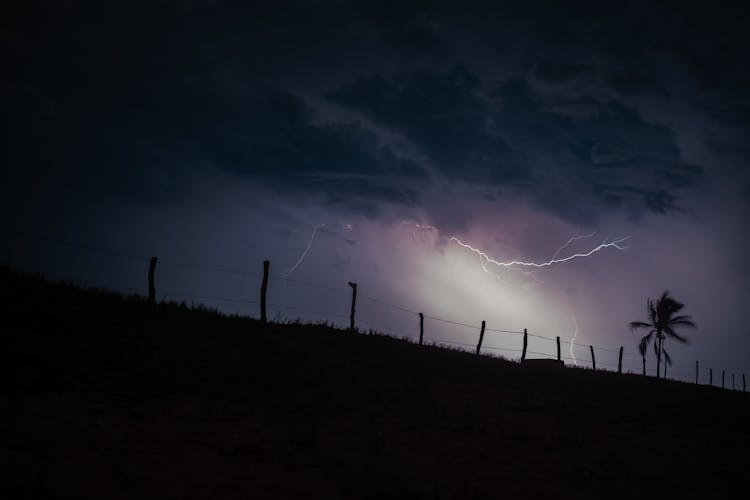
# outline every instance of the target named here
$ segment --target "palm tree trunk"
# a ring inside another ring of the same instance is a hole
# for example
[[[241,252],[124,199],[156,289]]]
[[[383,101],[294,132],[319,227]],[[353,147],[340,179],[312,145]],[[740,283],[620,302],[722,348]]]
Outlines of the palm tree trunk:
[[[659,344],[657,344],[657,369],[656,376],[657,380],[660,376],[661,366],[661,353]]]
[[[666,379],[667,377],[667,364],[668,364],[666,356],[664,356],[664,367],[663,378]],[[663,339],[664,341],[663,337],[660,341],[660,353],[664,352],[663,351]]]

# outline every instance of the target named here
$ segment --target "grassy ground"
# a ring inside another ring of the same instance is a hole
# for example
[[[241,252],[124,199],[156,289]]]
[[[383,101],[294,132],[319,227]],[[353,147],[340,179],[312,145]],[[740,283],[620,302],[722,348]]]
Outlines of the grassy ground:
[[[46,283],[39,279],[2,271],[0,285],[5,325],[0,352],[5,389],[0,394],[0,497],[321,498],[668,498],[723,494],[745,485],[750,438],[750,395],[670,381],[578,369],[536,370],[510,362],[432,347],[422,347],[378,335],[354,335],[320,325],[262,325],[255,321],[169,305],[149,306],[140,299]]]

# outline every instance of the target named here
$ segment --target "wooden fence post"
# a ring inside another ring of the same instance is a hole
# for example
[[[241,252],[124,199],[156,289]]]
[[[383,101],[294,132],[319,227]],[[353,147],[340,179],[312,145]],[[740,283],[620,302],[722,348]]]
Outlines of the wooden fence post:
[[[260,318],[262,323],[267,323],[266,303],[267,289],[269,276],[269,272],[270,260],[263,260],[263,273],[262,284],[260,292],[261,295],[260,300]]]
[[[558,336],[556,337],[557,345],[557,361],[561,361],[561,350],[560,337]]]
[[[526,353],[527,349],[528,339],[527,329],[524,329],[523,347],[521,359],[522,362],[525,361]]]
[[[618,366],[618,373],[622,374],[622,365],[623,351],[624,347],[622,346],[621,346],[619,351]]]
[[[709,368],[709,386],[712,386],[713,373],[712,368]]]
[[[420,324],[419,345],[423,345],[423,323],[424,317],[423,313],[419,313],[420,323]]]
[[[722,370],[722,389],[726,388],[725,387],[725,370]]]
[[[743,391],[743,393],[746,392],[746,378],[744,372],[742,375]]]
[[[357,283],[353,282],[347,282],[352,288],[353,293],[352,296],[351,308],[350,317],[350,330],[353,334],[355,331],[355,311],[357,292]]]
[[[732,377],[732,389],[734,392],[735,388],[735,375],[733,372]]]
[[[645,376],[646,376],[646,359],[644,355],[642,358],[643,370],[642,375]]]
[[[590,345],[590,351],[591,353],[593,370],[596,370],[595,356],[594,351],[593,345]]]
[[[155,296],[156,294],[155,288],[154,277],[156,265],[158,260],[156,256],[152,256],[150,260],[148,275],[148,303],[155,304],[156,300]]]
[[[476,349],[476,355],[479,355],[482,343],[485,330],[486,322],[483,320],[481,324],[481,327],[479,339]]]
[[[696,367],[695,380],[695,384],[697,385],[699,381],[699,362],[700,361],[696,360]]]

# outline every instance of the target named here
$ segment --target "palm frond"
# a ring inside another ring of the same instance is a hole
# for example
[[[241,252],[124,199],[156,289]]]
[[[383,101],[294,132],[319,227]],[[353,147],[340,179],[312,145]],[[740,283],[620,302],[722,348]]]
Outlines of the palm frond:
[[[692,317],[689,315],[678,315],[680,316],[675,316],[671,318],[671,321],[687,321],[692,322]]]
[[[658,318],[657,310],[654,302],[650,299],[648,299],[647,302],[647,308],[649,316],[649,320],[650,319],[652,324],[657,324]]]
[[[665,348],[662,347],[662,351],[664,356],[665,364],[667,365],[671,365],[672,363],[671,357],[670,357]]]
[[[696,328],[697,326],[690,316],[678,316],[670,319],[667,323],[671,326],[679,326],[691,328]]]
[[[677,340],[683,343],[688,343],[688,339],[687,338],[680,335],[672,328],[669,326],[667,326],[663,328],[664,333],[668,336]]]
[[[635,330],[641,328],[653,328],[653,324],[639,321],[634,321],[629,323],[629,328],[630,326],[631,330]]]
[[[645,336],[640,340],[638,348],[640,353],[642,357],[645,357],[648,345],[651,340],[652,340],[654,331],[652,330],[649,334]]]

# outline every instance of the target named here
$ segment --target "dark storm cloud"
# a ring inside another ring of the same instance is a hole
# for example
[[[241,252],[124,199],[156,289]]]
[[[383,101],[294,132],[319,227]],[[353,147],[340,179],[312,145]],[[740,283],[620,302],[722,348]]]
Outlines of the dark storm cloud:
[[[655,80],[636,71],[630,70],[615,70],[607,73],[605,77],[606,84],[610,86],[619,94],[626,97],[642,97],[662,99],[668,99],[670,95],[664,86]]]
[[[384,44],[393,46],[399,49],[420,54],[440,54],[446,50],[446,42],[441,31],[441,19],[446,13],[436,2],[422,1],[415,2],[385,1],[368,4],[362,4],[360,12],[354,12],[352,17],[377,34],[377,38]]]
[[[446,71],[418,71],[409,75],[398,75],[389,79],[379,76],[358,79],[342,86],[328,95],[331,100],[364,113],[375,122],[402,134],[422,152],[429,156],[431,163],[447,176],[468,181],[484,182],[488,180],[499,181],[523,176],[523,170],[513,169],[507,154],[508,147],[501,137],[492,134],[487,125],[487,103],[480,93],[480,80],[473,74],[459,66]]]
[[[632,108],[612,99],[598,99],[584,94],[574,98],[536,92],[523,77],[508,78],[486,88],[475,75],[460,66],[444,71],[419,71],[409,75],[362,78],[342,85],[328,96],[334,102],[362,112],[375,122],[401,134],[429,157],[430,164],[447,177],[518,192],[557,212],[579,220],[584,213],[613,208],[643,209],[660,214],[675,209],[672,190],[690,186],[701,173],[701,167],[683,164],[672,132],[669,128],[647,122]],[[592,69],[583,65],[546,65],[536,67],[536,76],[555,84],[591,77]],[[558,189],[560,179],[567,183],[566,189]],[[591,220],[594,215],[590,213],[583,218]]]
[[[533,76],[540,81],[550,85],[561,85],[573,82],[578,83],[592,81],[596,79],[598,70],[594,65],[571,62],[567,62],[562,60],[546,60],[538,63],[533,69]]]
[[[426,173],[416,163],[395,153],[387,145],[383,145],[376,134],[356,122],[325,122],[321,124],[312,123],[313,115],[301,99],[288,92],[275,89],[267,89],[254,96],[245,106],[236,102],[224,108],[227,116],[212,117],[207,112],[200,115],[203,120],[192,123],[196,130],[190,130],[190,141],[205,159],[240,175],[258,179],[298,196],[304,191],[326,195],[328,201],[341,203],[345,199],[369,198],[401,204],[412,204],[418,199],[415,191],[399,187],[415,180],[424,180]]]
[[[36,14],[23,8],[5,40],[10,63],[15,69],[3,83],[8,114],[14,121],[6,151],[18,184],[31,182],[20,165],[30,166],[52,185],[88,183],[100,196],[121,196],[139,201],[181,200],[180,186],[168,184],[170,179],[211,165],[264,184],[293,201],[302,198],[363,208],[367,215],[376,216],[378,202],[412,205],[418,198],[416,191],[401,186],[427,178],[424,169],[381,142],[377,134],[355,121],[319,120],[302,98],[277,86],[266,76],[257,79],[258,66],[274,67],[274,43],[280,39],[271,28],[272,22],[309,33],[339,24],[316,9],[300,7],[296,16],[284,16],[277,10],[233,7],[227,11],[216,10],[212,4],[133,3],[130,9],[73,3]],[[314,29],[303,22],[303,12],[310,12],[308,20],[320,22]],[[276,48],[281,55],[287,48],[278,43]],[[266,50],[265,58],[256,57],[258,50]]]
[[[592,221],[600,211],[626,211],[632,215],[660,214],[678,209],[683,192],[695,186],[705,169],[685,161],[671,126],[645,118],[637,101],[675,102],[674,83],[684,74],[663,63],[666,58],[701,82],[702,93],[691,104],[734,131],[747,129],[747,71],[740,15],[729,8],[715,13],[725,23],[721,33],[706,28],[702,12],[686,8],[676,17],[667,4],[630,4],[617,10],[592,2],[486,5],[481,3],[377,2],[355,6],[340,2],[257,6],[239,2],[161,2],[109,4],[78,2],[40,8],[32,3],[20,4],[4,20],[3,52],[10,70],[3,80],[4,110],[14,126],[8,127],[6,154],[17,184],[29,183],[31,173],[74,191],[85,182],[100,191],[139,200],[186,200],[177,178],[210,165],[267,187],[289,201],[335,206],[377,217],[387,204],[410,207],[423,205],[425,191],[458,182],[480,190],[484,198],[519,196],[576,221]],[[320,101],[352,114],[331,113]],[[426,212],[443,213],[437,207],[424,205]],[[393,135],[404,139],[409,147],[394,141]],[[743,131],[734,142],[742,145]]]

